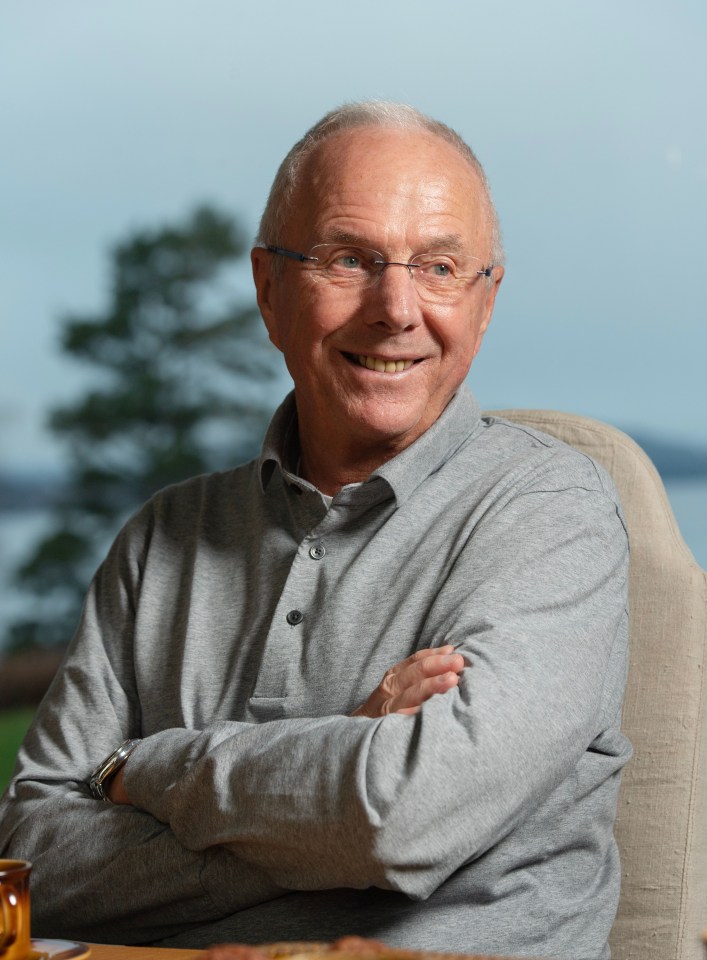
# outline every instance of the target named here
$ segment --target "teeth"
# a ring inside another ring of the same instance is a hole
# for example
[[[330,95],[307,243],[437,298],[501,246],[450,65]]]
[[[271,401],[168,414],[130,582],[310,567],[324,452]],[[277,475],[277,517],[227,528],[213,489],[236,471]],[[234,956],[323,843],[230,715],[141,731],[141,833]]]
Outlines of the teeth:
[[[365,355],[358,355],[357,358],[359,364],[371,370],[389,373],[401,372],[410,368],[413,364],[412,360],[385,361],[379,358],[370,357]]]

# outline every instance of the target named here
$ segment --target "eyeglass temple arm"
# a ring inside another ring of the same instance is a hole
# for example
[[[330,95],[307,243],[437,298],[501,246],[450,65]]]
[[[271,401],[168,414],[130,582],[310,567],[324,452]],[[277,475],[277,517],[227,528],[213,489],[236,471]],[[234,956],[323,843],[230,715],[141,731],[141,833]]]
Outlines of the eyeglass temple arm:
[[[271,252],[293,259],[300,262],[309,261],[316,261],[318,258],[308,256],[304,254],[288,250],[287,249],[272,245],[268,245],[266,249]]]

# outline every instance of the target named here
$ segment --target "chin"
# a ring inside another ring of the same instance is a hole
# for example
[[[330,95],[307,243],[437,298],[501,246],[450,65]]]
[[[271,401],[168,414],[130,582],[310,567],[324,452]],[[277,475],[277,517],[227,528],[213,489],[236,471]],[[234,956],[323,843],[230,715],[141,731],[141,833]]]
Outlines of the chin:
[[[352,431],[360,437],[373,443],[394,444],[402,440],[405,446],[409,445],[429,427],[433,421],[428,421],[425,410],[403,411],[392,409],[377,409],[375,413],[360,411],[358,416],[353,416],[350,420]]]

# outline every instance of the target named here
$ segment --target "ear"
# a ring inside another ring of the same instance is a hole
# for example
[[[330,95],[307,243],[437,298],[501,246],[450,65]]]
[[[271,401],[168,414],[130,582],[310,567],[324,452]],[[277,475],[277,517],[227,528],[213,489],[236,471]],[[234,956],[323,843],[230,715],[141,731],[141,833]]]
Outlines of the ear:
[[[270,339],[277,348],[282,350],[279,336],[277,331],[278,327],[274,302],[274,296],[277,279],[272,277],[272,255],[265,249],[261,247],[254,247],[251,251],[251,261],[256,292],[257,303],[267,329]]]
[[[492,276],[493,282],[487,289],[483,306],[483,314],[482,321],[477,332],[473,355],[475,359],[480,349],[483,337],[490,323],[495,303],[497,293],[505,272],[505,268],[501,266],[494,267]]]

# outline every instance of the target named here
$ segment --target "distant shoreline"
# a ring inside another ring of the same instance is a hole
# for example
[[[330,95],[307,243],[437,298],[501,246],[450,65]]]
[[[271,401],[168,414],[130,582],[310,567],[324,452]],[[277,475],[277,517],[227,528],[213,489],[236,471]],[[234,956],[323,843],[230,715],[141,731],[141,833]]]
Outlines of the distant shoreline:
[[[69,482],[66,474],[56,470],[27,469],[17,468],[13,470],[0,470],[0,512],[46,509],[59,505],[66,499],[69,488]],[[646,434],[639,431],[634,433],[624,428],[625,433],[637,442],[650,458],[664,481],[707,478],[707,448],[676,442],[664,436]]]

